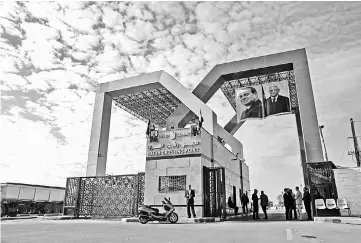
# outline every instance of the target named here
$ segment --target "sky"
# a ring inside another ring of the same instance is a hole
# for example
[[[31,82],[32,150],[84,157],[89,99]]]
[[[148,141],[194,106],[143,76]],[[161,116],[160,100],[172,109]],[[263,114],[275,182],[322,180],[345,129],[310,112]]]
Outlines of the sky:
[[[161,70],[169,73],[191,92],[216,64],[223,63],[302,48],[306,48],[319,124],[326,126],[323,130],[329,159],[339,166],[356,166],[355,158],[347,154],[347,137],[351,136],[350,117],[361,122],[361,2],[62,2],[0,2],[0,71],[1,91],[0,182],[12,182],[64,186],[68,177],[85,176],[96,84]],[[244,155],[250,170],[251,188],[263,189],[274,201],[277,193],[284,188],[303,184],[295,119],[292,114],[258,121],[246,122],[235,135],[244,144]],[[136,173],[145,170],[145,138],[146,124],[113,105],[110,133],[107,174],[121,174]],[[219,90],[207,104],[217,114],[219,124],[225,125],[235,113]],[[361,137],[361,123],[356,123],[356,131]]]

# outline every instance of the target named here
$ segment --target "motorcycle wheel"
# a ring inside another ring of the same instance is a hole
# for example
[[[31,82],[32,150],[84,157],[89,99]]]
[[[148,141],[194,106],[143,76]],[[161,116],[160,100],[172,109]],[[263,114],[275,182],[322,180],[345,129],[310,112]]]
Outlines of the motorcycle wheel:
[[[148,219],[146,217],[142,216],[139,218],[139,222],[142,224],[146,224],[148,221]]]
[[[178,220],[178,214],[174,212],[172,213],[168,216],[168,220],[172,223],[176,223]]]

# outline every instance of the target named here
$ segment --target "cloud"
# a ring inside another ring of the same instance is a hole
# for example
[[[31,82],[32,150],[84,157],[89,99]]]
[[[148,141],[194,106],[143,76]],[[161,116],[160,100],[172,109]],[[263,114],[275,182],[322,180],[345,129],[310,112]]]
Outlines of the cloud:
[[[85,2],[6,2],[2,3],[0,34],[0,69],[2,116],[2,143],[5,147],[2,156],[0,178],[31,183],[64,185],[66,176],[84,176],[87,157],[96,84],[163,69],[192,91],[216,64],[306,47],[319,122],[325,125],[325,137],[330,157],[338,164],[353,164],[351,157],[342,156],[344,138],[349,132],[349,117],[361,120],[361,115],[356,104],[360,103],[360,53],[361,17],[358,10],[361,6],[358,2],[303,3],[299,2]],[[247,122],[237,135],[243,143],[247,162],[250,167],[252,186],[262,187],[272,192],[282,186],[279,179],[268,187],[261,184],[271,174],[277,173],[279,168],[272,167],[275,163],[284,166],[284,170],[294,171],[287,180],[292,184],[302,180],[299,175],[298,142],[293,118],[286,116],[275,120],[268,119],[261,123]],[[145,148],[144,131],[146,125],[125,112],[114,106],[112,118],[107,172],[116,174],[129,173],[144,170]],[[235,114],[220,90],[207,104],[216,112],[220,124],[225,125]],[[270,138],[281,142],[271,144]],[[30,170],[32,177],[27,176]]]

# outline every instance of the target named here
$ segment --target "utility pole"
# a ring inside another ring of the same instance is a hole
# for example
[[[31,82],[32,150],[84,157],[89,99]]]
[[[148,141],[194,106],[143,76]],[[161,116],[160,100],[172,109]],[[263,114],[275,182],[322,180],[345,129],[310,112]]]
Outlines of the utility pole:
[[[323,144],[325,153],[325,161],[328,161],[328,157],[325,143],[322,130],[324,127],[324,125],[320,125],[322,126],[319,126],[319,129]]]
[[[359,149],[356,135],[354,126],[354,122],[352,118],[350,119],[351,125],[352,135],[353,137],[355,153],[357,163],[357,167],[360,167],[361,166],[360,153]]]

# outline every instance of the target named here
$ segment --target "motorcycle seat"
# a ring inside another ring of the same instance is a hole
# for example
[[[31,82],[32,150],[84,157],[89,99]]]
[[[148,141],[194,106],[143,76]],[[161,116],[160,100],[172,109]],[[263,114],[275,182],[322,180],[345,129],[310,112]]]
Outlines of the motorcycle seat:
[[[155,211],[157,214],[159,211],[159,209],[148,206],[144,206],[150,209]]]

